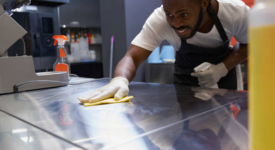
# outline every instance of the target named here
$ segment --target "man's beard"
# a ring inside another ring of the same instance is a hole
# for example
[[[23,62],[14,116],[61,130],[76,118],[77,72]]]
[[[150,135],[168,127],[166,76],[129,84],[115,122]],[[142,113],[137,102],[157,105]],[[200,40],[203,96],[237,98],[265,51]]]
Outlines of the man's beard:
[[[201,7],[200,10],[199,17],[197,23],[194,28],[191,32],[190,36],[186,38],[181,37],[179,38],[186,39],[190,39],[191,38],[196,34],[200,27],[203,19],[203,10]],[[178,30],[182,30],[188,28],[189,29],[193,29],[188,26],[183,26],[179,28],[174,28],[176,27],[171,26],[173,29]]]
[[[187,38],[186,39],[192,38],[197,32],[199,29],[201,25],[203,18],[203,9],[201,8],[200,10],[199,17],[198,21],[194,29],[193,31],[192,29],[191,35]]]

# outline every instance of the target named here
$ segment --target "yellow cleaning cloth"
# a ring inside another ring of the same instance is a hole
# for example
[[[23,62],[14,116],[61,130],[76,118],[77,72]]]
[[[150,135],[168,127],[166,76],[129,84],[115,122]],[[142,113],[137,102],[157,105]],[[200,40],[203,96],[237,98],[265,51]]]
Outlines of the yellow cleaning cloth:
[[[97,102],[93,103],[84,103],[83,105],[86,107],[98,105],[103,104],[119,103],[130,101],[130,99],[135,98],[133,96],[130,96],[126,97],[120,100],[116,100],[113,98],[111,98]]]

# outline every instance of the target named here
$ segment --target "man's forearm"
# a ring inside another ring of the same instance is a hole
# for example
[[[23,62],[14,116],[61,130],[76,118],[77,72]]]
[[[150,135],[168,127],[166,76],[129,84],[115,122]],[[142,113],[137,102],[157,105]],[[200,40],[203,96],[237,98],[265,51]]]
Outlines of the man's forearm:
[[[237,65],[246,60],[248,56],[248,55],[247,51],[248,52],[247,48],[248,50],[248,45],[246,44],[240,44],[239,48],[237,45],[236,45],[230,53],[223,62],[226,67],[228,71],[235,67]]]
[[[127,56],[125,56],[118,64],[115,70],[114,77],[125,77],[129,82],[133,80],[136,74],[136,71],[138,66],[136,66],[134,61],[131,57]]]
[[[140,64],[142,64],[149,56],[149,55],[153,52],[134,45],[131,45],[125,56],[123,58],[118,64],[115,70],[114,77],[125,77],[130,82],[133,80],[136,74],[136,71]]]

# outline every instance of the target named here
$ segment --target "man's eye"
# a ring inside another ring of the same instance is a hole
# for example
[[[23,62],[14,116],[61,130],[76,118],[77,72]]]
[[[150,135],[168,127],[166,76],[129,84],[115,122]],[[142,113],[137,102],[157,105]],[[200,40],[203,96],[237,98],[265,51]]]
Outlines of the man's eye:
[[[174,16],[170,14],[166,14],[166,16],[170,18]]]
[[[180,16],[184,17],[187,17],[188,15],[189,14],[185,13]]]

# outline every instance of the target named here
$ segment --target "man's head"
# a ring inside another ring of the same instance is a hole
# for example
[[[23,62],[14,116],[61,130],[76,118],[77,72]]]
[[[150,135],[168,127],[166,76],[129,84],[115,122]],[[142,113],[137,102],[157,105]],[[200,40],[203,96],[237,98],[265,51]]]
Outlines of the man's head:
[[[206,11],[207,5],[208,7],[209,0],[162,0],[163,5],[166,16],[166,18],[168,22],[171,26],[181,38],[186,39],[193,37],[200,28],[203,20],[203,17]]]

